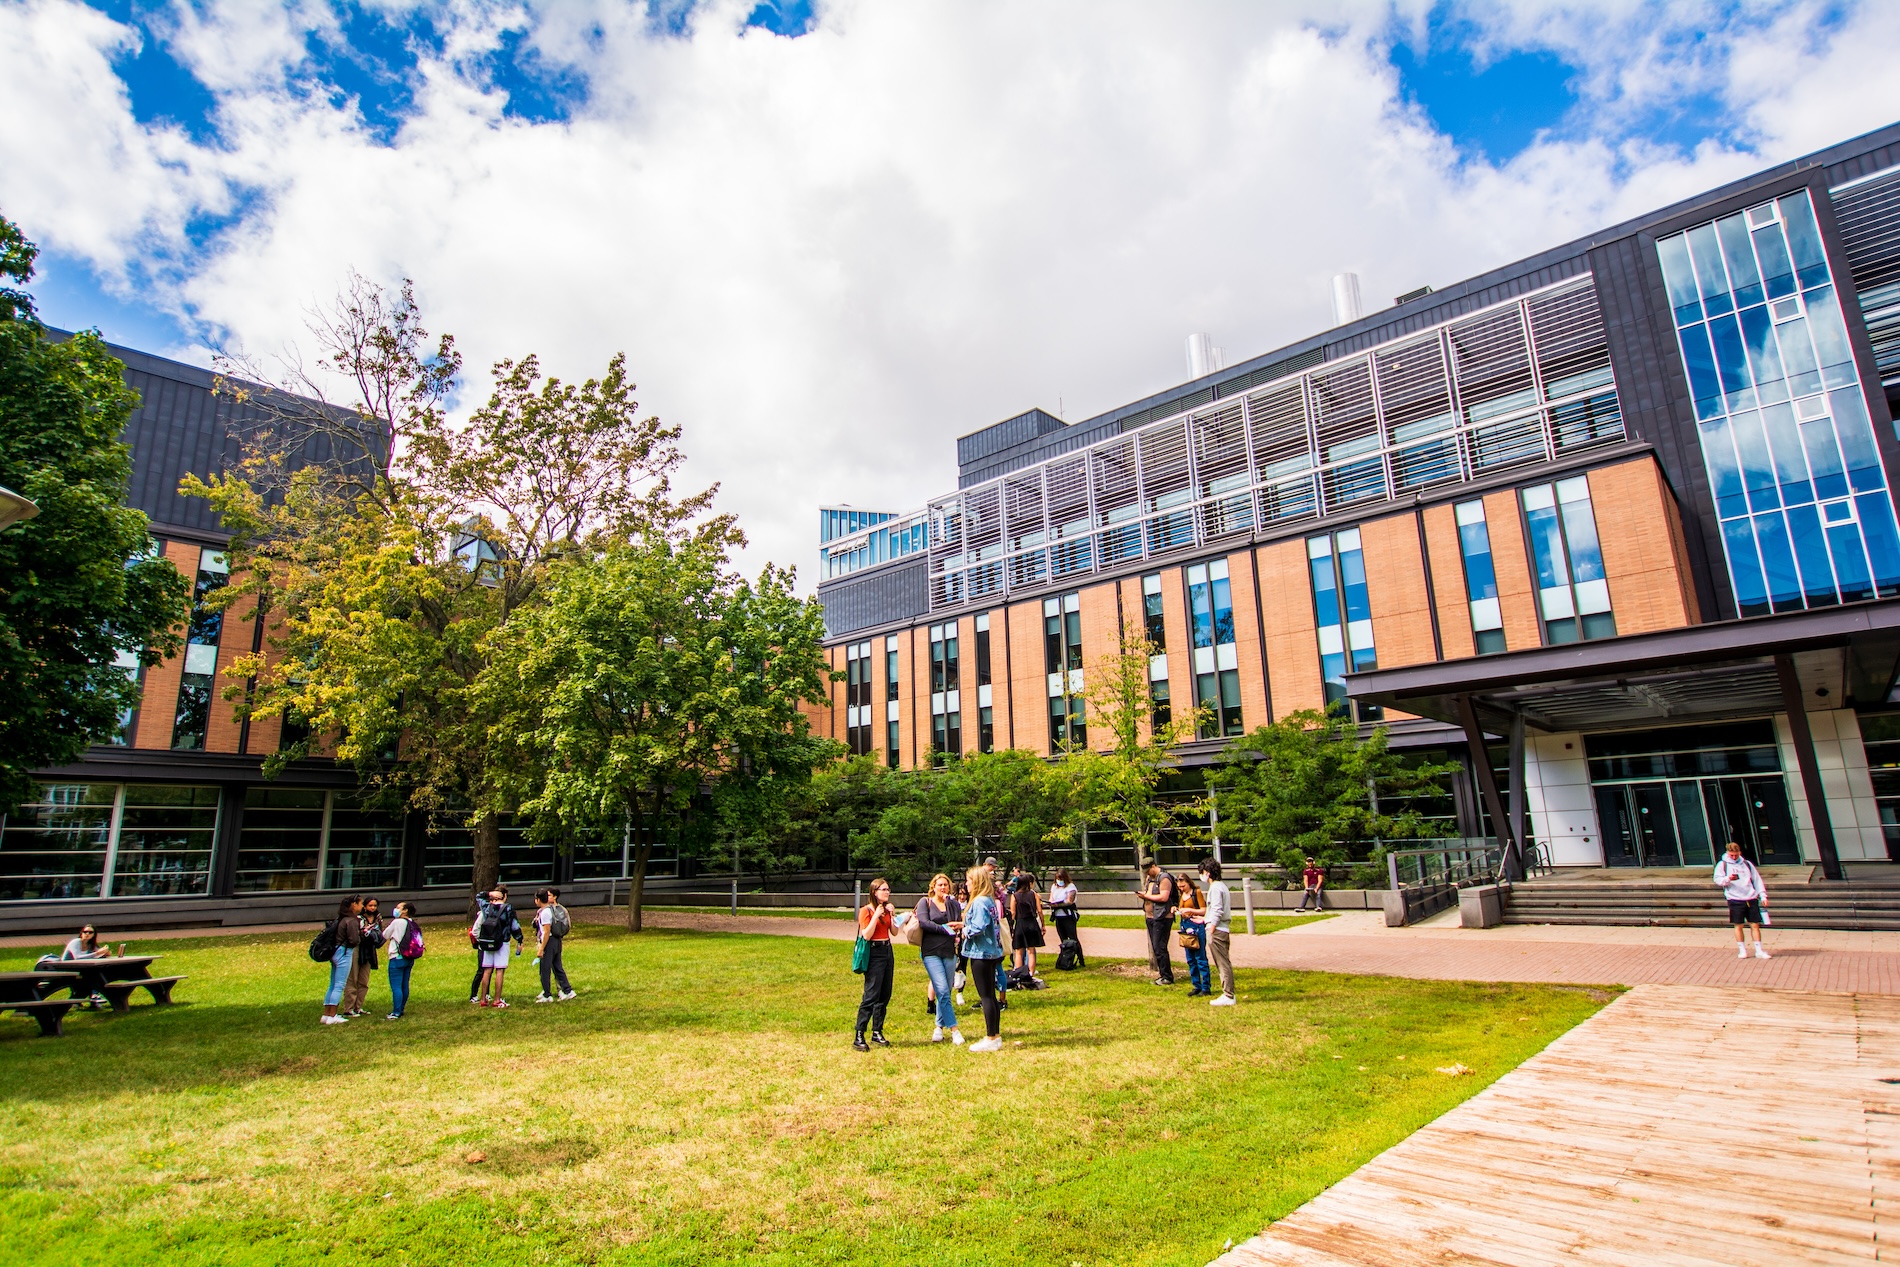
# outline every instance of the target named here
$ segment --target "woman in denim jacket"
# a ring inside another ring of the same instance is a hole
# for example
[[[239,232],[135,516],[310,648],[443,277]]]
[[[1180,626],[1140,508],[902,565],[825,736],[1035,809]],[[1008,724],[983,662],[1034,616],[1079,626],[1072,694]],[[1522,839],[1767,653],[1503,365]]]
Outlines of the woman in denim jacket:
[[[966,874],[971,899],[964,912],[963,953],[971,964],[969,976],[976,984],[986,1031],[985,1038],[969,1046],[972,1052],[999,1052],[1003,1045],[1000,1036],[1000,1010],[996,989],[997,972],[1003,958],[1000,930],[1002,912],[996,896],[993,872],[986,866],[976,866]]]

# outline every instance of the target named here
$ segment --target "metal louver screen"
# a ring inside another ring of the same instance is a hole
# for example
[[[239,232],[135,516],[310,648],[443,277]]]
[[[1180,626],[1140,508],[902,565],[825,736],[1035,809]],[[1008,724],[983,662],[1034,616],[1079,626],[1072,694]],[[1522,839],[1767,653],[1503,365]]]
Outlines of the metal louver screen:
[[[1535,402],[1536,392],[1521,310],[1514,304],[1502,311],[1453,325],[1449,331],[1459,398],[1468,422],[1478,422]]]
[[[1900,280],[1900,172],[1895,172],[1833,194],[1831,199],[1856,290],[1864,290]]]

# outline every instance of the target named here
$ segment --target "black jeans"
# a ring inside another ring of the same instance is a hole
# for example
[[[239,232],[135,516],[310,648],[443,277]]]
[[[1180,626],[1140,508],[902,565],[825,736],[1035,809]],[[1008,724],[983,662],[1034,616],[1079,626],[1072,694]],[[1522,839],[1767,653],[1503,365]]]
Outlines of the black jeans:
[[[1172,963],[1169,953],[1169,941],[1174,925],[1173,919],[1167,916],[1147,918],[1146,922],[1153,964],[1160,979],[1169,984],[1173,983]]]
[[[967,977],[973,981],[978,992],[987,1037],[997,1037],[1000,1033],[1000,1021],[1001,1007],[998,999],[997,982],[999,959],[972,959]]]
[[[547,939],[545,950],[540,955],[541,994],[552,995],[551,978],[559,983],[560,990],[564,993],[572,991],[563,963],[563,937],[550,935]]]
[[[891,944],[887,941],[872,941],[869,945],[869,959],[864,975],[862,998],[856,1018],[856,1034],[862,1038],[868,1024],[872,1032],[881,1034],[892,992],[894,975],[894,960]]]
[[[1078,915],[1058,912],[1053,917],[1059,940],[1078,940],[1078,929],[1079,919]]]

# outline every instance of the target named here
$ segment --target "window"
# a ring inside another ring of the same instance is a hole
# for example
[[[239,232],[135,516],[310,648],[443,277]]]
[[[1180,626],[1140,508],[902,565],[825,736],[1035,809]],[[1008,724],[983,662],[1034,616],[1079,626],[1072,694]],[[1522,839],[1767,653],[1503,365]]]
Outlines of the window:
[[[1377,665],[1360,531],[1356,528],[1307,539],[1325,699],[1329,710],[1345,710],[1350,705],[1343,679],[1346,673],[1375,669]],[[1381,707],[1361,703],[1357,710],[1358,721],[1373,721],[1383,716]]]
[[[219,790],[216,786],[75,784],[40,785],[34,798],[0,820],[0,899],[201,895],[208,892],[211,850],[218,817]]]
[[[898,768],[900,763],[899,640],[898,635],[888,635],[885,639],[886,708],[886,761],[889,768]]]
[[[333,794],[323,864],[324,887],[330,889],[391,888],[400,882],[404,819],[402,814],[364,806],[356,796],[341,792]]]
[[[228,566],[221,552],[201,551],[189,623],[185,661],[176,705],[172,747],[181,750],[203,750],[211,707],[215,692],[217,664],[217,644],[221,633],[223,613],[208,605],[206,600],[228,582]]]
[[[442,824],[435,834],[427,838],[424,849],[424,883],[428,886],[448,885],[466,888],[473,882],[473,829],[456,822]],[[510,885],[548,882],[554,878],[555,846],[552,842],[538,845],[527,841],[523,826],[504,816],[499,825],[499,880]]]
[[[1065,743],[1078,747],[1086,745],[1083,657],[1078,592],[1044,600],[1045,661],[1048,685],[1051,752],[1060,751]]]
[[[1237,665],[1237,656],[1228,563],[1224,558],[1186,568],[1190,615],[1195,699],[1196,707],[1206,707],[1211,713],[1199,731],[1201,739],[1242,734]]]
[[[108,896],[190,895],[208,893],[209,866],[218,815],[219,789],[214,786],[164,786],[128,785],[124,791]]]
[[[931,677],[932,752],[941,755],[961,755],[961,713],[958,623],[929,626]]]
[[[1483,501],[1474,500],[1456,505],[1455,513],[1476,652],[1481,655],[1506,651],[1496,579]]]
[[[1900,536],[1841,309],[1808,193],[1803,190],[1658,241],[1657,247],[1671,303],[1739,615],[1752,616],[1900,594]]]
[[[116,728],[108,742],[116,747],[133,743],[133,724],[138,706],[132,705],[121,711]],[[123,650],[115,652],[114,665],[136,684],[141,680],[142,667],[137,653]]]
[[[265,786],[246,789],[235,882],[237,892],[304,890],[317,887],[329,796],[324,790]]]
[[[976,655],[978,720],[978,751],[985,753],[994,752],[994,724],[992,694],[992,675],[990,613],[979,613],[974,619]]]
[[[1578,476],[1551,484],[1525,488],[1521,495],[1538,578],[1540,611],[1548,645],[1615,636],[1616,630],[1586,476]]]
[[[1151,725],[1157,731],[1168,725],[1171,719],[1171,705],[1168,664],[1166,650],[1166,634],[1160,578],[1157,573],[1142,577],[1144,638],[1154,649],[1150,659],[1149,674],[1151,698]]]
[[[863,755],[870,752],[872,741],[871,644],[867,641],[851,644],[847,649],[846,703],[847,707],[847,744],[852,755]]]

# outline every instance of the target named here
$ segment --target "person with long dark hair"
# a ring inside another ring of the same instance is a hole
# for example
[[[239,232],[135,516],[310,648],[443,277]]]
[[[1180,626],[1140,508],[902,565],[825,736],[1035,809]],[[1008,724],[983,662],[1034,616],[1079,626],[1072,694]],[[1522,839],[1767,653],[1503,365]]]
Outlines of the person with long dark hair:
[[[330,985],[325,998],[321,1024],[347,1023],[348,1017],[338,1016],[338,1007],[342,1003],[357,949],[361,941],[361,931],[358,917],[363,905],[361,895],[350,895],[340,900],[333,933],[335,948],[330,956],[331,972]]]
[[[881,1031],[893,989],[894,961],[892,937],[896,924],[888,881],[880,877],[872,881],[868,894],[870,901],[858,911],[858,933],[868,944],[869,956],[864,973],[863,991],[856,1019],[853,1047],[859,1051],[869,1051],[866,1036],[867,1024],[870,1029],[870,1042],[883,1047],[891,1046]]]
[[[1042,902],[1034,877],[1026,870],[1018,870],[1012,895],[1012,942],[1016,956],[1018,973],[1024,977],[1033,977],[1036,967],[1037,950],[1045,943],[1046,933],[1041,921]]]
[[[993,872],[987,866],[970,868],[966,877],[971,897],[964,919],[964,953],[970,964],[969,976],[977,988],[986,1031],[984,1039],[970,1045],[970,1051],[993,1052],[1002,1050],[997,980],[1004,955],[1000,935],[1004,915],[997,897]]]
[[[413,902],[403,900],[393,906],[393,917],[383,930],[388,956],[387,975],[391,996],[391,1010],[384,1019],[402,1019],[406,1010],[414,961],[408,952],[413,948],[419,958],[422,945]]]

